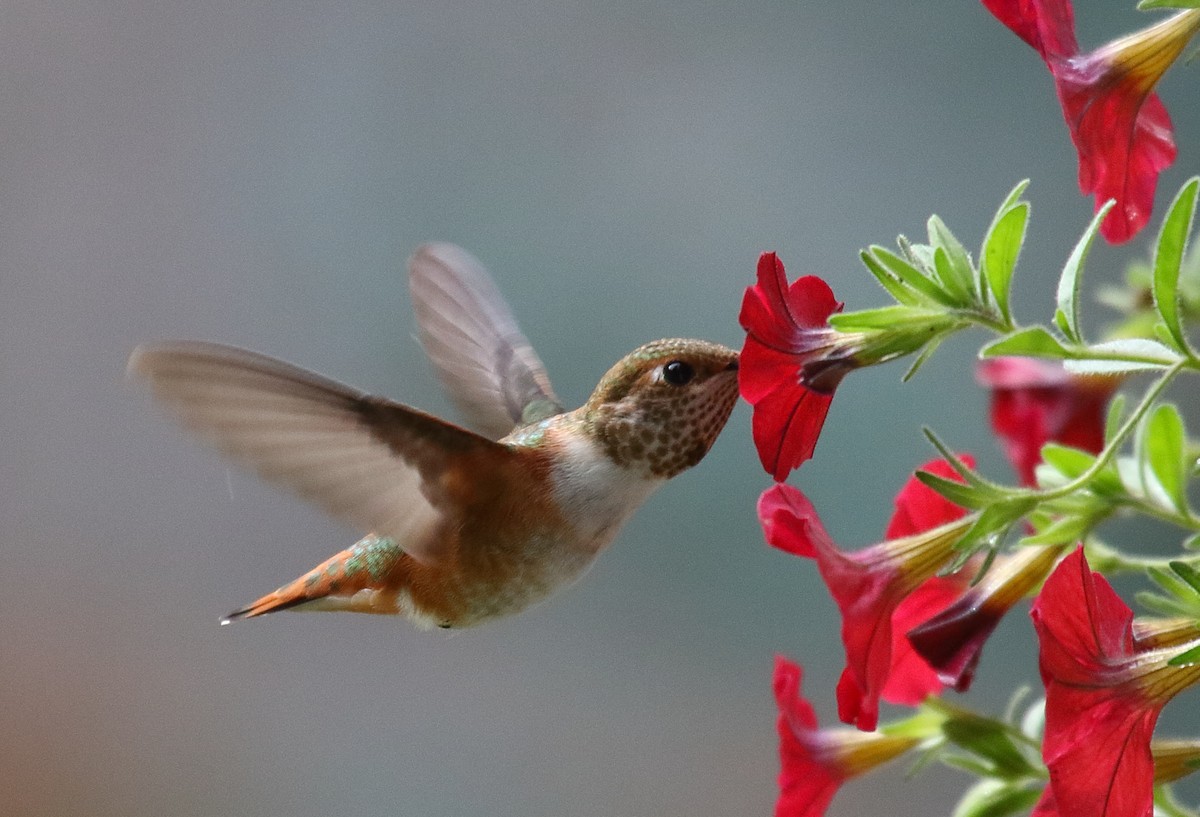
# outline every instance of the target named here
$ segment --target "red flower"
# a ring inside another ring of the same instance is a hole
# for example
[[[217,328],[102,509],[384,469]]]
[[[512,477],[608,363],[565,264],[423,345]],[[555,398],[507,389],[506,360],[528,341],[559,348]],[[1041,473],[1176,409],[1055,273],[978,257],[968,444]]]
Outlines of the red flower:
[[[1079,157],[1079,185],[1085,195],[1095,194],[1097,210],[1110,198],[1118,203],[1102,224],[1102,234],[1111,242],[1125,242],[1140,230],[1149,220],[1158,174],[1175,159],[1176,150],[1168,112],[1152,89],[1200,27],[1200,12],[1187,11],[1086,54],[1080,54],[1075,37],[1072,6],[1069,0],[983,0],[983,4],[1001,21],[1039,53],[1052,73],[1060,103]]]
[[[842,308],[825,282],[816,276],[804,276],[788,286],[784,267],[774,253],[763,253],[758,261],[757,284],[746,289],[738,321],[748,333],[739,364],[739,385],[742,396],[753,405],[752,433],[763,466],[778,481],[784,480],[789,472],[811,457],[835,389],[845,370],[827,371],[824,377],[807,377],[803,366],[827,350],[836,333],[826,325],[830,315]]]
[[[954,555],[954,545],[973,520],[961,519],[963,511],[913,479],[897,499],[897,516],[907,521],[895,525],[896,530],[917,522],[916,532],[849,554],[842,553],[828,536],[813,506],[801,492],[787,485],[774,485],[761,496],[757,510],[768,542],[781,550],[816,560],[822,576],[843,615],[842,636],[848,663],[837,687],[839,718],[866,731],[876,728],[879,698],[887,692],[889,700],[912,703],[942,688],[935,675],[914,656],[910,647],[902,640],[903,628],[932,614],[949,597],[949,593],[921,588]],[[950,471],[947,466],[931,463],[925,469]]]
[[[1170,666],[1168,660],[1182,651],[1181,646],[1145,647],[1155,640],[1135,637],[1132,613],[1103,577],[1091,571],[1080,547],[1067,556],[1050,576],[1034,604],[1032,614],[1040,645],[1040,666],[1046,689],[1046,726],[1042,755],[1049,769],[1054,801],[1062,817],[1150,817],[1154,772],[1150,741],[1161,708],[1178,692],[1200,680],[1200,665]]]
[[[918,743],[920,739],[875,733],[865,734],[852,730],[820,730],[812,706],[801,694],[802,667],[777,656],[773,686],[779,711],[778,724],[781,765],[779,780],[780,794],[775,810],[776,817],[821,817],[843,782],[892,759]]]
[[[1103,447],[1105,418],[1108,402],[1121,381],[1119,376],[1081,376],[1066,372],[1061,363],[1022,357],[1001,357],[985,360],[978,366],[977,377],[981,384],[991,388],[991,424],[1022,483],[1031,486],[1036,485],[1035,468],[1041,461],[1041,447],[1051,441],[1097,454]]]

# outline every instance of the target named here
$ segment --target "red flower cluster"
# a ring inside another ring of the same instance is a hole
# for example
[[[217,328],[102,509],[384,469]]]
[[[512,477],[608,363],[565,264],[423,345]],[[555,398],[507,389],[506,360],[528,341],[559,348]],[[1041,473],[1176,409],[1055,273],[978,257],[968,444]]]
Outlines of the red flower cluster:
[[[1172,666],[1167,662],[1186,647],[1178,645],[1176,622],[1136,627],[1130,610],[1103,577],[1091,571],[1080,547],[1065,558],[1046,582],[1031,611],[1040,646],[1040,666],[1046,689],[1046,723],[1043,753],[1052,780],[1034,814],[1068,817],[1151,817],[1154,762],[1149,743],[1161,708],[1178,692],[1200,680],[1200,665]]]
[[[762,253],[758,263],[756,285],[747,288],[738,319],[748,334],[740,357],[739,378],[740,393],[754,408],[752,423],[753,438],[764,468],[778,481],[785,479],[789,472],[811,457],[841,374],[820,378],[807,376],[804,366],[827,350],[834,333],[827,325],[828,317],[842,308],[825,282],[817,276],[802,277],[789,286],[783,264],[774,253]]]
[[[1182,12],[1159,24],[1087,53],[1078,52],[1071,0],[981,0],[994,15],[1040,54],[1053,76],[1059,99],[1079,157],[1079,186],[1085,195],[1095,194],[1097,210],[1112,198],[1118,203],[1102,224],[1102,234],[1111,242],[1125,242],[1145,226],[1150,216],[1158,174],[1172,163],[1177,153],[1167,110],[1152,89],[1200,27],[1200,11]]]
[[[767,543],[782,550],[814,560],[842,615],[842,638],[848,662],[836,689],[840,719],[869,731],[877,725],[879,699],[912,706],[947,686],[963,692],[969,687],[984,644],[1003,616],[1046,577],[1061,553],[1059,548],[1028,548],[998,557],[982,580],[971,586],[977,561],[948,576],[936,575],[955,555],[955,545],[974,519],[964,517],[964,511],[913,477],[896,497],[896,510],[882,543],[853,553],[843,553],[831,540],[809,500],[798,489],[778,484],[764,492],[757,507]],[[923,465],[921,469],[946,478],[958,478],[948,463],[939,460]],[[973,468],[973,460],[967,455],[963,461]]]
[[[1041,449],[1048,442],[1056,442],[1096,454],[1103,448],[1105,419],[1108,402],[1121,381],[1120,376],[1085,376],[1068,373],[1060,362],[1021,357],[1002,357],[984,360],[977,369],[978,382],[992,390],[990,412],[992,428],[999,437],[1006,455],[1025,485],[1036,486],[1035,468],[1041,461]]]
[[[848,661],[837,688],[839,718],[866,731],[876,727],[880,697],[896,703],[914,704],[943,687],[936,674],[913,650],[903,635],[909,628],[944,608],[964,587],[956,578],[936,578],[937,571],[953,557],[955,543],[971,521],[963,519],[963,511],[913,478],[897,498],[897,513],[888,529],[898,537],[854,553],[843,553],[832,541],[807,497],[789,485],[775,485],[761,496],[758,509],[767,542],[784,551],[816,560],[820,571],[843,615],[842,636]],[[944,462],[932,462],[925,468],[948,477],[953,473]]]

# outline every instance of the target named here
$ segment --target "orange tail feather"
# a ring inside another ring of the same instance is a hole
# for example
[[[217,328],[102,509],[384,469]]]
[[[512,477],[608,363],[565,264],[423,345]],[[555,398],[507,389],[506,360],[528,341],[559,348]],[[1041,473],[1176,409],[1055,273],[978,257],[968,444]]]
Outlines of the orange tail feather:
[[[405,552],[392,540],[378,537],[372,534],[365,537],[353,546],[333,556],[306,574],[224,617],[222,624],[284,610],[296,608],[397,614],[397,595],[403,584],[402,558]]]

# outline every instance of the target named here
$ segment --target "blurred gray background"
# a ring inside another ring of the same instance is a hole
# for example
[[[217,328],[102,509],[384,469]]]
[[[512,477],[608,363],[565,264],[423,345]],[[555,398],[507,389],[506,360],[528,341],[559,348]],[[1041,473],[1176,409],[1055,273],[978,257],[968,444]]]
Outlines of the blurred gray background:
[[[851,309],[885,302],[855,257],[860,246],[920,233],[930,212],[941,213],[968,246],[977,246],[995,206],[1019,178],[1030,177],[1034,216],[1017,283],[1017,310],[1027,320],[1049,317],[1055,274],[1092,211],[1075,186],[1075,160],[1047,73],[1035,54],[971,0],[803,2],[276,2],[241,0],[187,3],[0,2],[0,785],[10,815],[758,815],[771,813],[777,768],[770,672],[776,651],[805,663],[805,687],[829,723],[842,659],[836,611],[809,563],[769,550],[761,540],[753,502],[769,481],[756,462],[743,405],[705,463],[656,494],[580,584],[523,615],[468,633],[418,633],[399,620],[343,615],[282,615],[221,629],[218,618],[351,543],[356,534],[236,470],[184,437],[122,373],[137,342],[183,336],[249,346],[439,413],[450,411],[414,341],[403,260],[423,240],[458,241],[488,264],[569,403],[580,403],[611,362],[646,339],[685,334],[740,345],[737,309],[760,250],[777,249],[792,275],[821,273]],[[912,384],[901,385],[902,365],[856,374],[841,387],[815,459],[794,476],[847,548],[877,540],[905,475],[932,454],[918,431],[926,423],[1000,479],[1010,476],[986,430],[986,397],[971,381],[978,334],[949,344]],[[936,768],[907,783],[900,769],[848,786],[831,813],[946,814],[963,779]],[[1024,608],[988,648],[973,699],[997,709],[1015,682],[1037,680]],[[1159,207],[1200,164],[1195,68],[1177,67],[1161,90],[1176,120],[1180,159],[1160,185]],[[1079,3],[1080,41],[1091,47],[1152,19],[1110,1]],[[1093,251],[1089,281],[1113,276],[1144,243]]]

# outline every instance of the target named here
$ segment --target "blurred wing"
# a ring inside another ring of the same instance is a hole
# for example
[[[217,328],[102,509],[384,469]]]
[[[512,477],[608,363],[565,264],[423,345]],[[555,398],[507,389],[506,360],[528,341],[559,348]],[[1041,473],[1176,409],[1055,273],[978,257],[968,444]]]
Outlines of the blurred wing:
[[[523,333],[482,264],[462,248],[444,242],[421,245],[409,261],[410,288],[422,345],[435,366],[445,388],[472,425],[495,440],[505,435],[518,425],[534,422],[564,411],[554,393],[542,363]]]
[[[286,487],[358,529],[393,538],[413,557],[429,563],[445,556],[434,535],[445,509],[458,499],[441,486],[465,484],[445,477],[451,469],[466,468],[476,477],[517,455],[502,445],[408,407],[362,393],[337,382],[280,361],[237,348],[198,342],[176,342],[139,346],[129,360],[129,371],[148,381],[156,397],[179,417],[183,424],[215,444],[226,455],[270,481]]]

